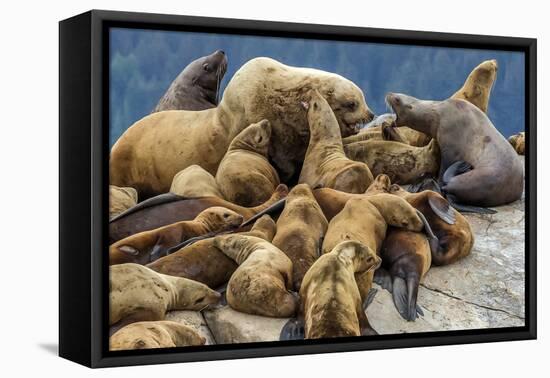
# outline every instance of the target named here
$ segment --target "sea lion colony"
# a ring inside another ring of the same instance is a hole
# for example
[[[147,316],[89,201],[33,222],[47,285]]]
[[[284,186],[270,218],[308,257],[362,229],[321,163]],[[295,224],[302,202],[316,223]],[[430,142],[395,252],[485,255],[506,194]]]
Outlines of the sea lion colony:
[[[461,211],[493,212],[485,206],[497,206],[520,199],[524,172],[514,150],[485,115],[498,65],[493,59],[479,64],[452,98],[442,101],[425,101],[399,94],[389,94],[385,100],[395,113],[374,118],[359,87],[341,76],[317,70],[287,66],[269,58],[255,58],[245,64],[230,81],[221,100],[198,110],[161,110],[133,124],[113,146],[110,158],[110,282],[112,350],[200,345],[206,341],[193,329],[165,321],[165,313],[172,309],[203,310],[226,301],[234,310],[262,316],[291,318],[281,333],[281,339],[318,338],[377,334],[368,321],[365,309],[373,298],[372,281],[392,292],[394,305],[402,317],[412,322],[422,314],[422,304],[417,302],[418,286],[432,264],[450,264],[471,253],[474,241],[473,231]],[[227,64],[225,55],[218,51],[206,59],[218,58],[212,75],[205,68],[213,69],[200,59],[184,70],[160,103],[193,103],[193,91],[176,91],[182,83],[193,87],[193,72],[216,77],[205,83],[217,90]],[[399,185],[412,184],[408,191]]]

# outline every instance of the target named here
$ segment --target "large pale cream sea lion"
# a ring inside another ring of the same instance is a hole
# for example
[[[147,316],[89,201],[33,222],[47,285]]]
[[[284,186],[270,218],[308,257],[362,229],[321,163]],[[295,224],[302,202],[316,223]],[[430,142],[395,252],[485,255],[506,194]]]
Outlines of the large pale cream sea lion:
[[[274,317],[290,317],[295,314],[297,307],[297,298],[289,292],[292,286],[292,262],[284,253],[272,244],[260,238],[235,234],[231,235],[217,236],[213,244],[225,254],[237,262],[239,266],[229,280],[226,293],[227,303],[235,310],[250,314]]]
[[[138,198],[137,192],[135,189],[128,187],[118,187],[113,185],[109,185],[109,217],[110,219],[116,216],[137,204]]]
[[[144,266],[130,263],[110,266],[109,271],[110,290],[109,299],[109,325],[115,325],[119,327],[135,322],[144,321],[163,320],[167,311],[174,310],[203,310],[209,306],[218,304],[221,297],[219,293],[209,288],[204,284],[187,279],[160,274]]]
[[[492,87],[497,75],[498,67],[497,61],[495,59],[484,61],[474,68],[467,78],[463,86],[450,97],[453,99],[460,99],[468,101],[485,113],[487,113],[490,96]]]
[[[524,178],[523,165],[513,148],[493,125],[485,113],[468,101],[457,99],[451,99],[443,101],[427,101],[404,95],[391,93],[385,98],[397,115],[396,126],[406,125],[436,138],[441,152],[441,164],[439,178],[442,184],[441,188],[452,205],[459,210],[487,212],[483,207],[497,206],[512,202],[520,198],[523,191]]]
[[[307,93],[316,88],[328,102],[335,114],[343,137],[356,133],[356,125],[370,121],[374,115],[366,104],[363,93],[355,84],[339,75],[309,68],[300,68],[288,66],[268,58],[255,58],[243,65],[230,81],[219,104],[216,108],[196,112],[186,111],[169,111],[154,113],[138,121],[124,133],[112,148],[110,158],[110,183],[119,186],[130,186],[137,189],[142,198],[167,192],[175,174],[195,163],[214,175],[230,143],[238,133],[251,124],[267,119],[271,122],[272,130],[270,157],[284,183],[294,176],[303,159],[308,144],[309,132],[306,114],[302,109],[301,102],[307,100]]]
[[[170,188],[170,192],[180,196],[190,198],[203,197],[207,197],[211,196],[215,197],[224,198],[218,187],[214,176],[199,166],[197,165],[191,165],[175,175]]]
[[[219,166],[216,175],[216,182],[225,199],[242,206],[256,206],[267,200],[280,183],[278,174],[268,161],[268,151],[271,134],[271,126],[268,120],[263,120],[255,124],[249,126],[239,133],[230,144],[228,149]]]
[[[351,193],[363,193],[374,179],[366,163],[351,160],[345,155],[337,120],[334,113],[329,104],[318,91],[314,89],[311,93],[311,98],[308,105],[307,115],[310,132],[310,138],[299,179],[299,183],[306,183],[312,188],[325,187]]]
[[[198,345],[204,345],[206,340],[191,327],[176,322],[162,320],[164,321],[151,321],[132,323],[120,329],[109,338],[109,350],[113,351],[122,350],[148,349],[159,348],[167,348]]]
[[[299,291],[304,276],[316,259],[320,256],[323,238],[328,226],[328,223],[308,184],[299,184],[292,189],[286,199],[285,207],[278,219],[277,224],[277,231],[272,243],[282,251],[291,259],[293,268],[293,287],[295,291]]]

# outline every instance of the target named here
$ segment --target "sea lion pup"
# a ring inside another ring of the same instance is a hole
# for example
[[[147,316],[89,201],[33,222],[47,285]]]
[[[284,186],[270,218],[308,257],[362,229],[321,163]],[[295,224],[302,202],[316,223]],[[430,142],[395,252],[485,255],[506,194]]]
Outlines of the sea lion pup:
[[[214,245],[240,265],[229,280],[226,293],[227,303],[234,309],[241,312],[257,315],[275,317],[291,317],[296,313],[297,299],[289,291],[292,286],[292,262],[284,253],[272,244],[260,238],[235,234],[231,235],[217,236],[214,240]]]
[[[389,192],[404,199],[415,208],[424,214],[439,242],[436,248],[432,248],[432,262],[436,265],[448,265],[470,254],[474,243],[474,234],[470,225],[466,218],[457,211],[453,209],[445,199],[439,194],[433,191],[427,190],[417,193],[409,193],[397,185],[391,185]]]
[[[111,219],[130,208],[136,205],[138,199],[137,192],[135,189],[128,187],[118,187],[113,185],[109,185],[109,218]]]
[[[217,170],[216,181],[225,199],[242,206],[256,206],[267,200],[280,183],[278,174],[267,159],[271,130],[270,122],[265,119],[257,123],[251,125],[239,133],[231,143]]]
[[[218,50],[213,53],[195,60],[185,67],[172,83],[153,111],[156,112],[170,110],[183,110],[198,111],[216,107],[218,103],[221,82],[226,72],[227,66],[227,59],[223,50]]]
[[[373,177],[367,165],[363,163],[350,160],[345,155],[337,120],[330,106],[323,96],[315,89],[311,94],[311,98],[307,107],[307,114],[310,131],[310,138],[299,179],[299,183],[307,183],[311,188],[326,187],[350,193],[361,193],[365,191],[372,181]]]
[[[143,321],[163,320],[167,311],[176,310],[193,310],[198,311],[218,303],[221,297],[219,293],[209,288],[204,284],[180,277],[174,277],[157,273],[144,266],[130,263],[111,266],[109,275],[110,285],[109,325],[123,326],[134,322]]]
[[[146,266],[159,273],[191,279],[205,284],[211,288],[215,289],[226,283],[238,266],[235,261],[223,254],[219,249],[214,246],[214,238],[212,237],[187,246],[167,256],[161,258]],[[239,235],[245,235],[254,236],[269,241],[273,240],[276,230],[276,225],[269,215],[264,215],[254,223],[252,229],[248,232],[239,233]]]
[[[320,255],[322,244],[322,240],[327,229],[328,223],[324,215],[311,190],[307,184],[299,184],[292,189],[286,199],[285,207],[278,219],[277,224],[277,232],[272,243],[287,255],[292,262],[293,270],[293,288],[297,293],[300,289],[301,283],[305,274],[311,266]]]
[[[525,153],[525,132],[521,132],[508,138],[509,143],[512,145],[516,152],[520,155],[524,155]]]
[[[199,166],[197,165],[191,165],[175,175],[170,188],[170,192],[183,197],[191,198],[212,196],[215,197],[223,198],[223,196],[218,188],[215,178],[208,172]]]
[[[220,207],[212,207],[203,211],[192,221],[184,221],[178,222],[152,230],[138,233],[125,238],[113,244],[109,248],[109,265],[129,263],[147,264],[167,254],[170,248],[192,237],[205,234],[230,230],[238,228],[241,224],[243,220],[242,216],[231,210]]]
[[[385,98],[397,115],[396,126],[405,125],[427,134],[437,139],[441,153],[441,164],[439,177],[442,184],[441,188],[452,205],[459,210],[467,211],[488,212],[482,207],[497,206],[512,202],[520,198],[523,191],[523,165],[513,148],[493,125],[486,115],[475,106],[464,100],[450,99],[443,101],[425,101],[401,94],[390,93]]]
[[[451,99],[460,99],[465,100],[471,103],[481,110],[482,112],[487,113],[491,90],[497,74],[498,68],[497,60],[493,59],[491,60],[486,60],[473,69],[467,78],[463,86],[455,93],[451,97]]]
[[[245,222],[254,221],[265,213],[275,214],[284,207],[284,199],[288,193],[287,185],[281,184],[276,189],[268,200],[259,206],[251,207],[243,207],[217,197],[210,197],[188,198],[169,193],[152,198],[142,202],[111,220],[109,224],[109,237],[111,244],[131,235],[181,221],[194,219],[200,212],[211,207],[218,206],[230,209],[243,216]]]
[[[381,261],[373,249],[357,241],[345,241],[338,244],[329,252],[320,257],[305,274],[300,293],[301,302],[299,316],[304,319],[305,335],[306,339],[368,335],[377,334],[370,326],[362,305],[362,300],[355,277],[372,272],[379,266]]]
[[[182,324],[172,321],[148,321],[146,322],[139,322],[130,324],[120,329],[109,338],[109,350],[113,351],[120,350],[150,349],[155,348],[164,348],[179,347],[195,345],[205,345],[206,339],[200,335],[192,328]]]
[[[367,196],[356,196],[348,200],[343,208],[329,223],[328,229],[323,242],[322,253],[328,253],[340,242],[348,240],[355,240],[364,244],[377,253],[380,249],[381,245],[386,236],[386,232],[389,225],[413,231],[421,231],[424,226],[423,220],[412,206],[400,197],[389,194],[378,194]],[[373,270],[355,277],[364,303],[372,286]]]
[[[367,164],[373,175],[386,174],[390,177],[391,181],[401,184],[409,184],[416,183],[419,179],[429,177],[437,177],[439,172],[440,158],[440,152],[436,141],[432,139],[428,145],[424,147],[416,147],[406,144],[392,141],[370,140],[348,144],[344,146],[345,153],[350,159]]]
[[[339,75],[309,68],[301,68],[288,66],[269,58],[256,58],[249,61],[238,70],[227,85],[218,107],[198,112],[194,111],[174,111],[158,112],[143,118],[127,129],[111,149],[109,168],[111,185],[136,187],[142,199],[168,191],[173,177],[176,173],[193,164],[197,164],[212,174],[216,173],[217,168],[234,137],[246,127],[263,119],[271,121],[272,132],[269,156],[282,181],[286,182],[298,172],[307,148],[309,133],[307,118],[300,105],[311,89],[317,89],[327,100],[334,111],[344,137],[356,133],[356,125],[371,121],[373,114],[366,103],[363,93],[355,84]]]

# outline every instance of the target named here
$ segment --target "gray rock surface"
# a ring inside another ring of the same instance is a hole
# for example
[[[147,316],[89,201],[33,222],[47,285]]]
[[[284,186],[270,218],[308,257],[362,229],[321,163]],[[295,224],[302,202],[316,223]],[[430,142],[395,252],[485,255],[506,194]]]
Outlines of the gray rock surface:
[[[216,343],[205,320],[203,316],[200,312],[196,311],[171,311],[166,314],[166,320],[177,322],[188,326],[198,331],[198,333],[206,339],[206,345],[216,344]]]

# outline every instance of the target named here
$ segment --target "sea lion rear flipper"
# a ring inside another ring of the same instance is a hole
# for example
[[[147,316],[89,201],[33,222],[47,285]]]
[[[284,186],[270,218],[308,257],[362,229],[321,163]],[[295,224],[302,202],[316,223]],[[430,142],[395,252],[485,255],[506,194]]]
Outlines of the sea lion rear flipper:
[[[295,340],[303,340],[305,337],[305,330],[303,321],[301,321],[295,318],[292,318],[284,325],[281,331],[280,336],[280,341]]]
[[[454,177],[467,172],[473,169],[472,165],[464,161],[459,160],[449,166],[444,173],[442,177],[443,184],[447,184]]]
[[[393,297],[394,303],[400,315],[407,321],[414,321],[417,317],[418,314],[417,297],[419,281],[417,277],[407,277],[407,280],[396,276],[393,280]],[[420,312],[423,316],[423,312],[420,308]]]
[[[165,193],[148,199],[139,203],[116,216],[109,220],[109,223],[113,222],[128,215],[144,209],[162,204],[173,202],[181,200],[186,198],[170,192],[169,193]]]
[[[469,213],[492,214],[496,214],[497,212],[496,210],[488,208],[474,206],[461,204],[457,203],[454,196],[450,195],[447,195],[447,199],[451,206],[458,211],[462,213]]]
[[[263,215],[267,214],[272,215],[272,214],[282,210],[283,209],[286,202],[286,198],[284,198],[276,202],[267,208],[259,212],[241,224],[241,228],[254,223],[257,219],[261,218]]]
[[[387,290],[391,293],[393,289],[392,286],[392,281],[391,276],[387,270],[381,267],[374,272],[374,276],[373,281],[383,288]]]
[[[435,214],[441,219],[445,222],[451,225],[455,224],[456,218],[455,214],[453,209],[447,201],[439,196],[431,195],[428,199],[428,203]]]
[[[367,311],[366,310],[368,307],[373,301],[376,295],[378,290],[374,288],[371,288],[368,293],[362,305],[363,311]]]

